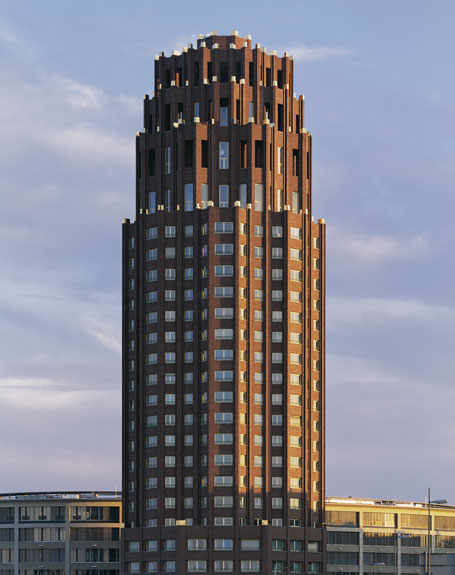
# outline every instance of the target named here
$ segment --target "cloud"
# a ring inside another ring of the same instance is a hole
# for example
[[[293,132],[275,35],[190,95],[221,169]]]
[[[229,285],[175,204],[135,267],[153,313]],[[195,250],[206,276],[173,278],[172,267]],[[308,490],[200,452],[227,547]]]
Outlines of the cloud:
[[[0,379],[0,387],[2,398],[2,410],[7,407],[22,411],[33,410],[48,411],[81,409],[85,406],[91,404],[95,405],[102,403],[105,409],[108,405],[113,405],[112,390],[82,389],[80,384],[66,380],[55,380],[47,378],[19,377],[17,378],[6,378]]]
[[[13,30],[10,24],[6,23],[3,19],[0,18],[0,45],[2,46],[16,57],[23,60],[30,60],[36,58],[36,50],[31,41],[22,37]]]
[[[338,227],[328,227],[327,233],[330,249],[331,257],[341,257],[360,262],[367,265],[374,266],[393,260],[399,260],[417,258],[427,253],[429,245],[427,237],[423,235],[418,235],[408,238],[398,238],[390,236],[365,234],[353,234],[345,231]]]
[[[349,325],[363,326],[386,325],[392,322],[400,322],[405,321],[436,325],[440,328],[445,325],[449,327],[455,324],[455,308],[441,305],[431,305],[417,299],[342,297],[327,297],[327,316],[330,320],[330,328],[343,328]]]
[[[58,89],[60,89],[65,96],[67,101],[70,106],[76,108],[100,110],[106,103],[107,97],[103,90],[97,87],[86,84],[80,83],[70,79],[61,77],[56,77],[54,81]]]
[[[321,45],[313,47],[310,47],[302,43],[297,43],[292,45],[285,50],[295,58],[293,59],[303,62],[316,62],[341,58],[351,54],[353,50],[343,47],[332,47]]]
[[[113,325],[102,322],[91,317],[87,317],[82,320],[83,326],[87,334],[107,349],[112,351],[118,355],[121,356],[122,347],[121,332],[117,324]]]

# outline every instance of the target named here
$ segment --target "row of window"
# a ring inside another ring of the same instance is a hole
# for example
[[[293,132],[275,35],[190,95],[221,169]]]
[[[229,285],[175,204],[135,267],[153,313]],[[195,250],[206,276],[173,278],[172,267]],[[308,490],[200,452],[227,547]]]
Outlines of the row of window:
[[[218,146],[218,168],[221,170],[230,170],[230,150],[229,141],[219,141]],[[184,168],[192,168],[194,163],[193,140],[186,140],[184,144]],[[262,140],[256,140],[254,143],[255,156],[254,167],[259,168],[264,168],[264,144]],[[170,175],[172,171],[172,147],[167,145],[164,149],[164,175]],[[284,175],[285,171],[285,155],[283,147],[277,147],[277,175]],[[247,168],[247,143],[244,139],[240,145],[239,149],[240,157],[240,166],[242,169]],[[152,177],[156,175],[156,154],[154,149],[149,149],[149,162],[148,166],[149,174]],[[208,146],[206,140],[201,140],[201,167],[205,168],[208,167]],[[293,167],[294,175],[298,175],[298,150],[293,150],[295,158]],[[250,102],[250,113],[253,112],[252,118],[254,118],[254,104]],[[270,169],[272,169],[272,156],[270,156]],[[176,163],[178,160],[178,152],[175,156]],[[227,107],[221,109],[227,112]],[[174,168],[178,170],[178,163]],[[226,117],[226,126],[227,124],[227,115]],[[246,188],[246,184],[242,184]]]
[[[214,230],[216,234],[232,234],[234,231],[234,223],[231,221],[215,222]],[[303,236],[303,228],[289,227],[289,237],[293,239],[297,239],[301,240]],[[164,227],[164,238],[174,238],[178,235],[176,226],[170,225]],[[274,225],[271,229],[272,238],[284,238],[283,226]],[[146,233],[146,239],[150,240],[158,238],[158,226],[147,228]],[[264,226],[260,225],[254,225],[254,235],[257,237],[263,237],[264,233]],[[193,237],[193,225],[186,225],[184,228],[184,237]],[[249,226],[245,223],[240,223],[240,233],[246,236]],[[201,225],[201,235],[207,235],[209,226],[205,223]],[[135,248],[135,237],[129,237],[128,244],[129,249]],[[320,242],[319,238],[313,238],[313,247],[320,248]]]
[[[233,466],[234,462],[234,458],[233,454],[214,454],[214,464],[219,467],[228,466]],[[289,468],[302,469],[303,461],[302,457],[293,456],[289,456]],[[176,468],[176,456],[170,455],[164,456],[164,467],[169,468]],[[150,456],[146,458],[146,468],[158,468],[158,456]],[[271,465],[275,468],[283,468],[283,456],[273,456],[271,459]],[[193,455],[189,455],[183,457],[184,467],[192,467],[194,463]],[[264,459],[260,456],[254,456],[254,466],[259,468],[263,467]],[[247,455],[240,454],[238,461],[240,466],[247,466]],[[320,441],[314,441],[312,447],[315,452],[320,452]],[[207,466],[208,462],[207,455],[201,455],[201,466]],[[134,448],[134,441],[130,441],[128,446],[130,451]]]
[[[287,561],[272,561],[272,569],[271,573],[280,573],[299,574],[305,572],[305,563],[302,561],[289,561],[289,567]],[[170,560],[164,560],[160,564],[156,561],[150,561],[145,563],[144,568],[144,572],[149,573],[176,573],[176,561]],[[261,560],[240,560],[240,571],[242,574],[247,573],[261,573]],[[206,560],[188,560],[186,563],[186,572],[191,573],[203,573],[208,571]],[[227,572],[232,573],[234,570],[234,561],[230,560],[217,560],[213,561],[213,572],[220,573]],[[131,574],[136,574],[140,573],[140,562],[127,562],[127,572]],[[318,562],[308,562],[307,574],[319,574],[321,564]]]
[[[289,550],[291,552],[302,552],[305,542],[301,540],[296,540],[272,539],[272,551],[279,551]],[[240,539],[237,544],[241,551],[261,551],[261,539]],[[208,540],[204,538],[194,539],[195,538],[186,540],[186,549],[189,551],[204,551],[208,549]],[[225,539],[219,539],[215,538],[213,541],[213,549],[216,551],[232,551],[235,547],[235,542],[233,538]],[[166,551],[176,551],[176,539],[161,539],[161,550]],[[144,547],[146,552],[157,552],[159,549],[159,540],[144,540]],[[127,552],[140,552],[140,541],[131,541],[127,543]],[[308,552],[320,552],[320,541],[308,541]]]

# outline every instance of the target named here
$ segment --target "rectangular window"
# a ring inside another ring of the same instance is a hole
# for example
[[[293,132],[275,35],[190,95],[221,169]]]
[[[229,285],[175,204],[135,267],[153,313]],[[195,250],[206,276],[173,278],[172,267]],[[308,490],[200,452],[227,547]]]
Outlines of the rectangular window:
[[[247,201],[247,184],[240,184],[240,199],[241,207],[244,208],[246,207]]]
[[[172,192],[171,189],[166,189],[165,192],[165,211],[169,212],[173,210],[172,196]]]
[[[171,147],[165,147],[165,175],[169,175],[171,172]]]
[[[221,234],[228,233],[233,233],[233,222],[229,222],[225,221],[226,222],[215,222],[215,233]]]
[[[284,148],[282,147],[278,147],[277,150],[277,168],[278,174],[284,174]]]
[[[220,126],[228,126],[228,99],[223,98],[221,99],[220,100]]]
[[[188,183],[184,185],[184,192],[185,196],[184,203],[184,211],[193,211],[193,185],[192,183]]]
[[[255,143],[255,167],[258,168],[263,168],[264,166],[264,148],[263,141],[261,140],[256,140]]]
[[[220,141],[219,144],[219,169],[229,169],[229,142]]]
[[[201,184],[201,208],[204,209],[207,207],[208,197],[208,185],[206,184]]]
[[[155,213],[156,211],[156,193],[157,192],[153,191],[149,193],[149,212],[151,213]]]
[[[263,185],[261,184],[255,184],[254,193],[255,191],[254,203],[254,207],[255,211],[263,211],[264,205],[264,196]]]
[[[219,185],[219,207],[229,207],[229,185]]]

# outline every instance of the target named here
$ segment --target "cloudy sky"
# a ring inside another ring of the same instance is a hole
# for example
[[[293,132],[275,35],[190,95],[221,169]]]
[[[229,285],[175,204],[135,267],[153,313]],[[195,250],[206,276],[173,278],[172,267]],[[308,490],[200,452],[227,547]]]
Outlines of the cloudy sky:
[[[0,460],[0,491],[120,488],[121,218],[134,215],[134,140],[142,122],[142,96],[153,91],[154,54],[180,48],[208,32],[252,34],[253,43],[295,55],[295,91],[306,95],[306,126],[314,135],[314,216],[327,219],[327,495],[409,499],[424,499],[428,485],[435,497],[455,502],[455,359],[454,185],[455,181],[455,81],[453,72],[455,4],[450,0],[381,0],[292,0],[279,3],[263,0],[219,2],[134,0],[39,0],[1,0],[0,5],[0,268]]]

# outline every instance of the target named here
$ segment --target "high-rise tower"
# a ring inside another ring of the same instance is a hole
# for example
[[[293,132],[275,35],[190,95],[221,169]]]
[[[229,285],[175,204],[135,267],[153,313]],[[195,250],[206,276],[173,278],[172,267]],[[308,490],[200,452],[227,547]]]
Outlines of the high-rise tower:
[[[123,225],[123,475],[125,531],[123,560],[125,573],[249,573],[323,573],[325,313],[325,223],[312,221],[311,171],[312,137],[304,128],[304,97],[294,98],[293,57],[278,57],[234,33],[230,36],[206,35],[180,53],[155,58],[154,98],[144,100],[144,129],[137,136],[136,219]]]

